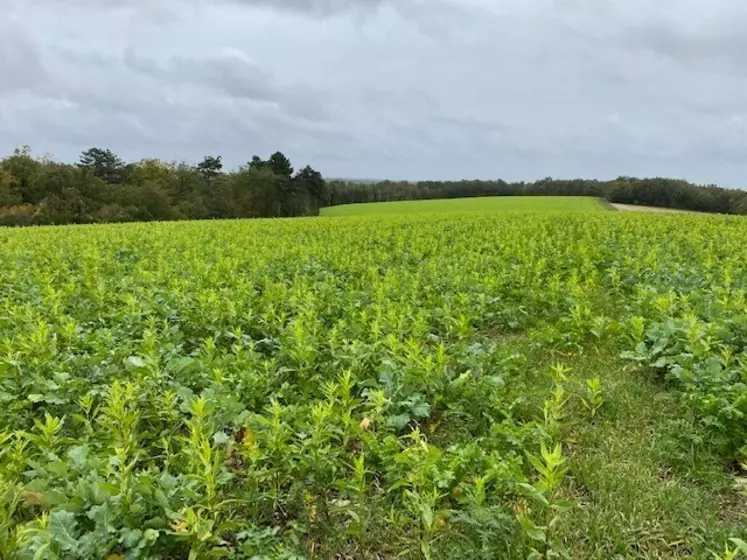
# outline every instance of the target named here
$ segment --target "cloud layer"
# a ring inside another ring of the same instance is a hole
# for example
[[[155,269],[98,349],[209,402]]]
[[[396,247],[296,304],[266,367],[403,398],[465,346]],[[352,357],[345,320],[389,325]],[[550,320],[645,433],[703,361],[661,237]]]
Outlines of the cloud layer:
[[[747,139],[746,8],[737,0],[714,0],[706,6],[693,0],[627,1],[593,0],[220,0],[213,2],[162,0],[75,0],[71,2],[5,0],[0,28],[0,150],[5,154],[22,143],[65,160],[75,160],[80,151],[92,146],[109,147],[130,160],[148,156],[196,161],[206,154],[221,154],[231,166],[279,149],[299,163],[310,163],[329,176],[372,178],[483,178],[532,179],[544,176],[668,175],[741,188],[747,165],[743,162]]]

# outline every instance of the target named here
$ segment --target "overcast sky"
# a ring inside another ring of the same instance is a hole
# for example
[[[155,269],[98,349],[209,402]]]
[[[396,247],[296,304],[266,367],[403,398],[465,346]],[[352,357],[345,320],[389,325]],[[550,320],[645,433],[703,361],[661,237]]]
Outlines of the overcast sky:
[[[281,149],[299,166],[308,163],[331,177],[414,179],[502,178],[529,180],[545,176],[610,178],[619,175],[665,175],[735,187],[747,185],[747,6],[740,0],[336,0],[0,0],[0,152],[7,154],[20,144],[69,162],[89,146],[109,147],[128,161],[145,157],[197,161],[205,155],[221,155],[230,167]]]

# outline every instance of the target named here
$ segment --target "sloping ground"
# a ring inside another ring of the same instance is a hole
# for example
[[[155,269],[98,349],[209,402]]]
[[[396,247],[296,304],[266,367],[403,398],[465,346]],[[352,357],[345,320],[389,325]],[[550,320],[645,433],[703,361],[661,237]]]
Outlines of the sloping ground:
[[[376,202],[360,204],[352,204],[323,208],[321,212],[322,216],[345,216],[390,215],[444,213],[501,212],[554,211],[574,211],[599,212],[605,209],[598,198],[590,197],[551,196],[497,196],[493,197],[482,197],[389,202]]]

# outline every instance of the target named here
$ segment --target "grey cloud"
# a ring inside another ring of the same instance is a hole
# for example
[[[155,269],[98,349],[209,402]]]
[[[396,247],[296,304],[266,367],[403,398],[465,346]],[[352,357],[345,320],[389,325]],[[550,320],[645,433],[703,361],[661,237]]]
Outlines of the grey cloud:
[[[706,4],[696,0],[661,0],[654,2],[635,0],[625,3],[606,0],[591,3],[584,0],[559,0],[557,4],[560,15],[566,17],[565,22],[575,31],[596,39],[610,41],[629,51],[643,50],[681,62],[703,62],[710,64],[721,62],[744,64],[747,60],[747,40],[743,31],[747,25],[747,6],[736,0],[713,0]]]
[[[747,63],[747,37],[743,34],[747,21],[737,22],[730,21],[725,25],[715,25],[697,30],[684,30],[654,23],[645,24],[634,28],[620,39],[630,47],[645,48],[664,56],[683,61],[696,61],[712,64],[719,61],[741,66]]]
[[[275,92],[270,85],[271,74],[239,55],[210,55],[200,59],[177,56],[170,57],[163,66],[155,60],[140,56],[132,51],[127,51],[124,62],[129,69],[168,84],[182,84],[189,83],[218,89],[231,97],[250,99],[260,101],[275,101]]]
[[[298,11],[317,14],[330,14],[357,10],[374,11],[390,0],[224,0],[248,6],[258,6],[284,10]]]
[[[259,0],[212,0],[208,2],[203,2],[199,0],[156,0],[151,2],[148,11],[154,13],[167,20],[178,15],[179,10],[192,9],[196,6],[207,8],[223,5],[233,5],[248,8],[259,8],[303,13],[317,15],[327,15],[355,12],[374,12],[382,6],[389,4],[407,3],[412,0]],[[107,10],[126,8],[139,10],[143,4],[138,0],[69,0],[68,5],[90,9]],[[53,6],[57,0],[41,0]]]
[[[179,84],[188,84],[209,89],[215,89],[232,98],[265,103],[275,104],[292,115],[312,120],[324,120],[327,116],[321,99],[323,95],[309,86],[302,84],[293,84],[285,86],[278,84],[271,72],[248,59],[244,53],[234,50],[229,50],[220,54],[210,55],[200,58],[188,58],[181,56],[171,56],[164,65],[130,51],[125,54],[124,63],[130,70],[157,80],[165,86]]]
[[[250,7],[267,6],[279,9],[285,9],[307,11],[330,11],[373,7],[390,0],[212,0],[211,4],[230,3],[240,4]],[[138,3],[138,0],[69,0],[70,4],[83,6],[102,7],[117,7],[126,6]],[[198,0],[186,0],[194,2]],[[163,2],[168,0],[160,0]]]
[[[75,0],[71,2],[5,0],[10,25],[0,30],[0,151],[7,152],[20,142],[69,160],[89,145],[107,145],[127,158],[153,157],[196,159],[207,153],[219,153],[234,166],[253,155],[281,149],[333,176],[424,178],[497,177],[528,180],[540,176],[611,176],[621,174],[661,174],[739,186],[747,167],[740,156],[747,147],[747,82],[743,64],[747,43],[741,36],[747,17],[739,0],[712,0],[707,11],[697,0],[614,0],[337,0],[237,0],[195,1]]]
[[[15,29],[11,24],[6,25],[0,25],[0,93],[16,90],[32,89],[42,83],[47,78],[47,72],[43,65],[39,53],[31,41],[24,35]]]
[[[44,151],[55,151],[54,146],[62,146],[67,157],[93,145],[107,145],[134,159],[151,155],[177,159],[195,159],[208,152],[225,152],[235,164],[247,161],[253,153],[269,153],[286,144],[288,151],[311,144],[310,138],[325,138],[333,142],[345,141],[344,133],[324,122],[324,108],[315,89],[300,84],[280,84],[269,71],[250,61],[239,51],[228,49],[199,57],[171,56],[162,61],[136,53],[131,49],[118,56],[63,49],[57,49],[48,65],[56,71],[43,74],[34,82],[14,80],[7,104],[14,110],[2,113],[0,135],[6,142],[39,144],[32,139],[43,130]],[[30,59],[17,62],[17,47],[9,65],[3,57],[3,71],[25,64],[31,69]],[[27,46],[32,43],[27,37],[14,43]],[[31,87],[22,92],[18,89],[28,82]],[[33,49],[24,49],[22,53],[33,53]],[[5,151],[13,148],[3,145]]]

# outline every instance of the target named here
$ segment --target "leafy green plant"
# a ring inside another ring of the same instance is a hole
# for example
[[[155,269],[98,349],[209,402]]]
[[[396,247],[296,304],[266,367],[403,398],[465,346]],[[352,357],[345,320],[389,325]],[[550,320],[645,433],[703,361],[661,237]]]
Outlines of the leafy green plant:
[[[743,556],[747,556],[747,542],[737,538],[733,538],[729,540],[735,546],[732,549],[729,544],[725,545],[723,554],[714,553],[713,555],[716,560],[735,560]]]
[[[402,217],[144,224],[0,231],[0,556],[13,558],[184,557],[271,558],[519,558],[584,553],[609,554],[606,528],[629,546],[630,534],[617,516],[600,517],[600,531],[583,542],[564,539],[578,529],[581,512],[567,512],[562,496],[614,490],[615,484],[594,488],[575,469],[596,450],[582,449],[579,437],[608,436],[607,410],[621,430],[637,405],[606,385],[605,371],[618,372],[617,352],[650,374],[640,374],[641,388],[655,389],[687,413],[653,426],[661,461],[674,469],[666,480],[680,481],[675,467],[680,441],[690,474],[714,448],[728,465],[744,460],[747,307],[746,230],[743,220],[686,216],[669,219],[602,212],[598,214],[432,215]],[[701,532],[699,509],[658,528],[697,556],[721,547],[726,535],[745,538],[719,516],[721,531]],[[657,522],[638,505],[621,502],[620,508],[639,512],[641,524]],[[569,406],[581,381],[581,406]],[[577,420],[594,417],[593,430]]]
[[[602,385],[600,377],[597,376],[593,378],[586,379],[586,390],[585,395],[581,397],[581,401],[585,408],[588,410],[592,420],[595,419],[600,409],[604,404],[604,399],[602,389]]]
[[[566,417],[565,407],[569,398],[566,392],[564,384],[567,380],[567,376],[571,370],[562,364],[558,363],[551,366],[550,375],[553,382],[553,386],[551,397],[545,400],[542,409],[542,418],[541,427],[547,437],[552,441],[562,441],[564,431],[566,426],[564,421]]]
[[[518,513],[517,517],[525,534],[532,543],[531,550],[527,558],[572,558],[562,540],[558,537],[557,526],[561,518],[561,514],[571,509],[573,504],[558,497],[558,492],[566,473],[566,460],[563,456],[562,444],[556,444],[550,451],[543,441],[540,447],[540,456],[535,456],[527,451],[527,457],[537,476],[537,480],[532,484],[521,483],[520,486],[538,509],[537,514],[531,511]]]

